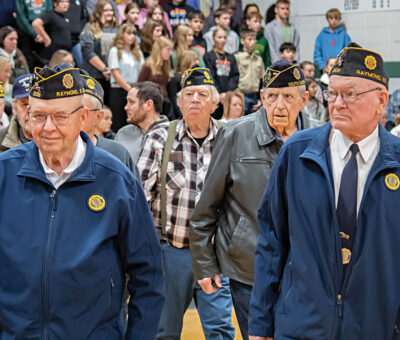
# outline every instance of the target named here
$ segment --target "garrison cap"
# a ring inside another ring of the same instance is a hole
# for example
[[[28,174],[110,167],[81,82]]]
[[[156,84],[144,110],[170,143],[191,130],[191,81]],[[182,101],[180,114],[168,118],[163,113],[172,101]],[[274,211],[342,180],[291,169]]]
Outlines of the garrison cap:
[[[210,85],[215,86],[214,80],[209,69],[208,68],[196,67],[196,64],[193,68],[189,69],[182,75],[181,86],[183,88],[190,86],[203,85]]]
[[[3,82],[0,82],[0,98],[4,98],[4,86]]]
[[[84,88],[85,92],[86,93],[93,96],[99,100],[102,105],[104,104],[104,91],[100,83],[89,75],[86,70],[80,69],[80,74]]]
[[[269,67],[266,70],[264,74],[263,84],[263,88],[272,88],[293,87],[300,86],[305,84],[305,78],[300,66],[292,63],[283,59],[279,59]]]
[[[349,46],[344,48],[340,53],[335,64],[330,72],[330,76],[336,75],[357,77],[371,80],[383,85],[387,88],[389,79],[384,69],[384,64],[382,56],[376,52],[362,48],[362,47],[355,43],[351,43]]]
[[[78,68],[74,68],[67,64],[58,64],[60,65],[55,65],[53,69],[46,66],[43,68],[36,67],[32,78],[29,96],[41,99],[55,99],[72,97],[85,94],[84,87],[82,83]]]
[[[31,80],[33,75],[29,73],[20,76],[16,78],[13,85],[12,94],[12,98],[16,98],[19,99],[24,98],[29,96],[29,92]]]

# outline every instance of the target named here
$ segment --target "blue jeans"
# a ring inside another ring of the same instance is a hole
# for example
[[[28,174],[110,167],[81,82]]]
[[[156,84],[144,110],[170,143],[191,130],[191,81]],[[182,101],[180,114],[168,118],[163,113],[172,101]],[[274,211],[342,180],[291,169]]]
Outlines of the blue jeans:
[[[74,59],[76,66],[80,68],[83,66],[83,58],[81,49],[81,45],[79,42],[72,47],[71,53]]]
[[[246,93],[244,94],[245,100],[245,115],[255,112],[252,107],[257,104],[257,93]]]
[[[234,308],[243,340],[248,340],[248,318],[250,301],[252,289],[252,286],[247,285],[237,281],[230,279],[230,286]]]
[[[223,287],[215,293],[209,295],[203,292],[199,285],[194,283],[194,278],[192,270],[192,265],[190,253],[188,248],[177,248],[166,243],[161,244],[163,256],[163,261],[166,285],[166,298],[158,330],[157,339],[161,340],[180,340],[184,315],[193,297],[197,308],[205,337],[208,340],[234,340],[235,330],[231,322],[232,301],[229,286],[229,282],[227,278],[221,277]]]

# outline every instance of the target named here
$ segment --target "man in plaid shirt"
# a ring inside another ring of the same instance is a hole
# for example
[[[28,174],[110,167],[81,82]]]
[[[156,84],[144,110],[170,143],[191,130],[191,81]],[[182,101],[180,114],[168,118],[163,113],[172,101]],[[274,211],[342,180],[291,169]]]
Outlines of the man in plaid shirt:
[[[177,101],[184,118],[178,121],[175,129],[170,129],[173,138],[172,147],[168,151],[168,124],[162,124],[148,135],[139,158],[138,165],[147,199],[150,205],[162,248],[166,283],[166,299],[159,326],[157,339],[180,339],[184,314],[194,296],[206,339],[233,339],[235,331],[231,323],[232,302],[227,278],[223,278],[213,283],[220,288],[216,293],[209,295],[203,292],[199,285],[195,284],[189,247],[189,219],[199,198],[211,157],[212,148],[218,129],[218,124],[210,117],[219,102],[219,96],[209,69],[197,67],[186,71],[182,78],[182,90],[178,95]],[[162,159],[170,151],[166,168],[165,203],[161,197],[163,191],[162,178]]]

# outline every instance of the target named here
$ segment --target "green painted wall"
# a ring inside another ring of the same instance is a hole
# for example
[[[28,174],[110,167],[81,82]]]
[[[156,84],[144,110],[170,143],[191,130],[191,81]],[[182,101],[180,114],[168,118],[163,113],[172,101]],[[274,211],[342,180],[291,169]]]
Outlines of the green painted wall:
[[[388,74],[389,78],[400,78],[400,62],[385,62],[384,64],[385,69]]]

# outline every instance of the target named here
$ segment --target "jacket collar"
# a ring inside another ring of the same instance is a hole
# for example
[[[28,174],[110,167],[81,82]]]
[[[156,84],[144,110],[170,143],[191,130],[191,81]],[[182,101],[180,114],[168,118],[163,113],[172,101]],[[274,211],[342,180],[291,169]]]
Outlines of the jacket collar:
[[[400,167],[400,161],[396,158],[392,143],[390,141],[390,133],[385,130],[380,124],[379,127],[380,148],[378,156],[373,167],[393,168]],[[329,146],[329,136],[332,128],[330,122],[321,127],[320,133],[316,135],[311,142],[300,156],[302,158],[306,158],[317,159],[321,160],[323,155]],[[376,164],[378,160],[381,164]]]
[[[51,185],[50,181],[46,178],[44,170],[40,162],[39,155],[39,150],[34,142],[28,143],[28,149],[27,154],[21,167],[17,174],[18,176],[34,178],[50,184]],[[88,135],[81,130],[80,136],[86,144],[86,154],[84,159],[82,163],[73,173],[66,182],[77,181],[95,181],[94,166],[94,147]]]
[[[276,140],[276,133],[269,125],[267,118],[267,114],[263,106],[261,106],[261,107],[258,111],[254,113],[255,117],[255,131],[256,135],[259,145],[266,145]]]

